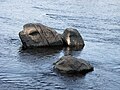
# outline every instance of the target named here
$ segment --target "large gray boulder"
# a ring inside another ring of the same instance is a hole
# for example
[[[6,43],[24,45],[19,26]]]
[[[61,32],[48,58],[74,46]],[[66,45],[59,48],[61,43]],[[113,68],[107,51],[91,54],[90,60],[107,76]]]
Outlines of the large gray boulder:
[[[83,47],[84,47],[84,42],[82,37],[78,31],[76,30],[78,29],[68,28],[66,29],[65,30],[63,34],[63,38],[67,45],[68,46],[70,46],[75,47],[73,46],[78,47],[80,47],[78,46]]]
[[[56,63],[53,64],[55,65],[54,68],[56,70],[61,72],[59,73],[82,73],[80,74],[85,73],[86,73],[90,71],[93,71],[93,66],[92,66],[86,61],[82,59],[78,59],[74,57],[70,56],[65,56],[61,57]]]
[[[22,42],[24,48],[31,47],[35,47],[50,46],[63,45],[63,43],[62,36],[56,32],[56,31],[51,28],[46,26],[39,23],[27,23],[29,24],[25,24],[23,27],[23,29],[19,34],[19,36]]]

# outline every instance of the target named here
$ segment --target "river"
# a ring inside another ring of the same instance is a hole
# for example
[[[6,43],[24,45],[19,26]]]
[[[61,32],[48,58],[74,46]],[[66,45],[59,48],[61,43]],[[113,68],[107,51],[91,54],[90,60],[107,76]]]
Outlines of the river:
[[[120,90],[120,0],[0,0],[0,90],[62,90],[116,90]],[[34,50],[21,50],[21,42],[19,38],[18,33],[23,29],[23,25],[27,23],[41,23],[50,27],[54,28],[58,33],[63,33],[64,29],[70,27],[75,28],[79,31],[83,38],[85,42],[85,47],[80,51],[72,51],[70,52],[73,56],[78,58],[82,58],[91,63],[94,67],[94,71],[87,74],[83,76],[75,75],[76,76],[62,75],[57,73],[53,71],[53,63],[58,60],[61,56],[64,56],[65,52],[65,48],[42,48]]]

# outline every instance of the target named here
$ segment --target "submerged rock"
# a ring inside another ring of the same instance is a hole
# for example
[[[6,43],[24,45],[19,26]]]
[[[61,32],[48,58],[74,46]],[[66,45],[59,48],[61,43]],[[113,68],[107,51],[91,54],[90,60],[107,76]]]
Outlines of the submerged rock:
[[[86,61],[82,59],[78,59],[74,57],[70,56],[65,56],[61,57],[56,63],[53,64],[55,65],[54,68],[56,70],[61,72],[62,73],[86,73],[92,71],[93,71],[93,66],[92,66]]]
[[[77,47],[80,46],[84,47],[84,42],[82,37],[79,32],[75,29],[71,28],[67,28],[67,30],[66,28],[63,34],[63,38],[67,45],[68,46],[73,46]]]
[[[32,23],[28,23],[30,24],[26,24],[23,26],[23,30],[19,33],[19,36],[22,42],[24,48],[31,47],[37,47],[46,46],[50,46],[63,45],[63,43],[62,36],[59,34],[54,30],[53,29],[39,23],[34,23],[36,24]]]

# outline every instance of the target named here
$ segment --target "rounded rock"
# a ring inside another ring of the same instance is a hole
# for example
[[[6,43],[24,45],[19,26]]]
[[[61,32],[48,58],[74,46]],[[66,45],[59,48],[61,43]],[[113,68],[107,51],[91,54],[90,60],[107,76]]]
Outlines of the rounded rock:
[[[23,27],[23,29],[19,34],[19,36],[22,42],[24,48],[25,47],[37,47],[48,46],[52,46],[63,45],[62,35],[58,34],[56,31],[51,28],[39,23],[27,23],[29,24],[25,24]]]
[[[61,72],[62,73],[86,73],[92,71],[93,71],[93,66],[92,66],[86,61],[82,59],[78,59],[74,57],[70,56],[65,56],[61,57],[56,63],[53,64],[55,65],[54,68],[56,70]]]
[[[76,46],[76,47],[80,46],[84,47],[84,42],[82,37],[78,31],[76,30],[78,29],[68,28],[66,29],[65,30],[63,34],[63,40],[66,42],[67,46]]]

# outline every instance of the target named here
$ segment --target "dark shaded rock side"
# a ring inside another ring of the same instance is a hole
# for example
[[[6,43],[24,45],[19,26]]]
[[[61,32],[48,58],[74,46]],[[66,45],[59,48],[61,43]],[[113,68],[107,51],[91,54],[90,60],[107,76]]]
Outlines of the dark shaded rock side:
[[[60,72],[61,73],[68,73],[66,74],[70,73],[72,74],[75,73],[79,73],[84,74],[88,72],[93,71],[94,67],[93,69],[93,66],[92,66],[86,61],[82,59],[78,59],[74,57],[70,56],[65,56],[61,57],[56,63],[53,64],[55,65],[54,68],[56,70]]]

